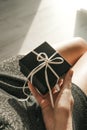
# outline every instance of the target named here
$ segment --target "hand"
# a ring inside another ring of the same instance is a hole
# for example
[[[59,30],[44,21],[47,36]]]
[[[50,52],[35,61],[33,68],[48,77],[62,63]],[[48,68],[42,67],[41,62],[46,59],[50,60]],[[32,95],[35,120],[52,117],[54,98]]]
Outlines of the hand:
[[[29,81],[29,87],[31,91],[40,105],[42,109],[43,118],[46,126],[47,130],[72,130],[72,114],[73,102],[73,98],[71,92],[71,81],[73,73],[72,69],[71,71],[70,69],[64,78],[62,83],[60,80],[59,86],[61,87],[61,91],[59,92],[54,88],[52,91],[54,102],[54,109],[51,105],[51,103],[49,93],[48,93],[44,96],[37,92],[37,91]]]

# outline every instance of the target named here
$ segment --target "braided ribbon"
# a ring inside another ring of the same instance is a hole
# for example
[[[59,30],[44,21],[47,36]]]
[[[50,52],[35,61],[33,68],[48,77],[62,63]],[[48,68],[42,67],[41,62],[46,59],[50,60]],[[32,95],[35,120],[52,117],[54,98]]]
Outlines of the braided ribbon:
[[[37,52],[33,51],[32,51],[37,57],[37,61],[40,62],[42,61],[42,63],[40,64],[35,68],[31,71],[27,78],[28,80],[30,77],[30,82],[32,83],[33,76],[40,70],[44,67],[45,67],[45,78],[46,82],[49,92],[52,106],[54,107],[53,98],[50,86],[48,78],[47,69],[48,67],[50,69],[53,74],[57,77],[58,80],[59,78],[58,74],[53,70],[53,68],[49,65],[52,64],[62,64],[64,61],[65,60],[61,57],[57,57],[53,58],[57,53],[56,51],[52,56],[48,58],[47,54],[43,52],[42,52],[38,54]],[[54,61],[57,60],[59,61]],[[27,95],[25,92],[24,93]]]

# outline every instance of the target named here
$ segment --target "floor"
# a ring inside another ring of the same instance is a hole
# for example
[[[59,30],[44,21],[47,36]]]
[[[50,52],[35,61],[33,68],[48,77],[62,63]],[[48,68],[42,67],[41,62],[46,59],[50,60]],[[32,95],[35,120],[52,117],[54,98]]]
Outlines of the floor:
[[[70,39],[75,36],[79,36],[85,38],[83,39],[87,40],[87,7],[86,0],[59,0],[0,0],[0,62],[12,56],[20,54],[26,54],[31,50],[43,42],[46,41],[53,45],[54,44],[58,44],[58,46],[61,46],[60,42]]]

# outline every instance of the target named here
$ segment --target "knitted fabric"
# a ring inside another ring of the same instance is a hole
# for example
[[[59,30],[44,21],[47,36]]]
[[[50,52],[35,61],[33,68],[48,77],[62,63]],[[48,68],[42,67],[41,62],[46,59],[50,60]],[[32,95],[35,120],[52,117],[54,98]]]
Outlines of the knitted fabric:
[[[18,99],[24,98],[22,99],[26,98],[22,90],[22,87],[24,83],[26,78],[24,77],[20,71],[19,63],[19,59],[23,57],[24,56],[16,56],[0,63],[0,130],[46,130],[43,119],[40,106],[38,104],[33,96],[30,92],[29,89],[26,89],[26,90],[30,96],[29,100],[21,102]],[[82,91],[79,87],[74,84],[72,84],[72,94],[75,100],[74,99],[73,117],[73,129],[76,130],[87,130],[87,97]]]
[[[17,99],[26,98],[26,97],[23,93],[22,87],[25,81],[25,77],[21,74],[18,61],[23,56],[18,56],[16,57],[12,57],[12,58],[7,60],[2,63],[0,63],[0,130],[45,130],[45,126],[43,120],[41,110],[35,99],[31,94],[28,88],[28,92],[30,95],[30,97],[28,101],[24,101],[22,102]]]

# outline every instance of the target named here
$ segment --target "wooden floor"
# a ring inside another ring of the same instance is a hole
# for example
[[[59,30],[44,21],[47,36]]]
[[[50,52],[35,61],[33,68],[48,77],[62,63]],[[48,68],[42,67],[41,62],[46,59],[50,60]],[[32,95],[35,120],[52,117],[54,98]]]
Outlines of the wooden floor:
[[[47,41],[51,44],[52,43],[53,44],[58,43],[59,47],[61,41],[67,40],[73,37],[74,36],[80,36],[86,39],[87,41],[87,14],[86,7],[82,7],[86,4],[82,5],[83,4],[79,5],[77,1],[77,6],[75,0],[68,1],[70,0],[65,0],[65,4],[63,0],[0,0],[0,62],[12,56],[19,54],[25,54],[27,53],[41,43],[45,41]]]

